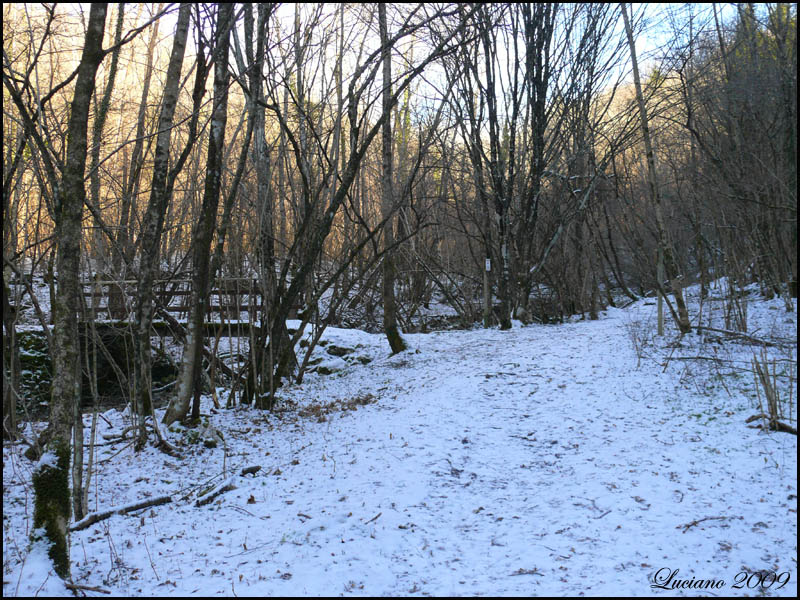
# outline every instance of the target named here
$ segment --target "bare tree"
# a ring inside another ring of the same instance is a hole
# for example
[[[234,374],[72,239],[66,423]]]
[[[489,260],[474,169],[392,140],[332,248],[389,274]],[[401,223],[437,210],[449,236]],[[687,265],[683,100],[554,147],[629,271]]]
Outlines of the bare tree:
[[[676,322],[682,334],[689,333],[691,329],[687,310],[682,291],[681,276],[678,272],[673,253],[672,248],[667,239],[667,232],[664,221],[660,192],[656,174],[655,157],[651,140],[647,112],[642,91],[631,24],[626,11],[625,4],[621,2],[620,7],[624,20],[626,33],[631,54],[631,58],[637,102],[639,109],[642,132],[647,161],[648,185],[655,212],[658,231],[659,255],[659,264],[663,263],[666,268],[666,274],[670,281],[677,308]],[[659,335],[663,335],[663,319],[659,310]],[[661,276],[661,268],[659,268],[659,289],[662,285]],[[659,291],[662,296],[664,291]]]
[[[46,452],[34,471],[34,538],[42,536],[50,542],[49,555],[59,576],[68,578],[70,569],[67,527],[70,516],[70,492],[68,477],[71,454],[71,439],[76,406],[80,416],[81,388],[80,355],[78,345],[78,317],[80,305],[80,248],[82,213],[87,194],[83,183],[87,154],[87,134],[90,103],[95,84],[95,75],[104,55],[102,45],[107,5],[98,3],[91,6],[83,51],[78,69],[68,128],[66,160],[60,186],[54,192],[56,215],[56,240],[58,251],[58,271],[59,283],[56,298],[54,332],[52,393],[50,407],[50,438]],[[82,462],[82,456],[76,454],[75,461]],[[80,498],[79,489],[74,492]]]
[[[158,34],[160,19],[154,21],[146,52],[146,63],[141,95],[136,122],[135,138],[130,159],[125,166],[128,173],[127,181],[123,185],[121,197],[119,220],[114,248],[112,267],[115,275],[121,275],[126,269],[132,258],[133,249],[132,245],[131,224],[135,217],[136,198],[139,194],[141,178],[144,167],[146,150],[145,146],[152,138],[146,135],[145,128],[146,112],[154,67],[154,57]],[[163,14],[163,4],[159,4],[157,15]]]
[[[297,131],[290,126],[288,116],[278,101],[277,85],[270,86],[267,103],[269,108],[278,120],[298,165],[308,164],[308,159],[303,153],[313,146],[322,154],[324,168],[319,175],[319,183],[315,185],[307,168],[300,168],[300,190],[304,204],[319,209],[305,212],[306,216],[300,224],[278,278],[276,297],[269,302],[273,308],[271,340],[281,340],[280,328],[284,326],[291,309],[304,292],[307,278],[320,258],[337,214],[349,197],[351,188],[361,172],[362,163],[371,144],[392,114],[382,109],[374,121],[369,121],[370,90],[381,68],[384,45],[390,46],[422,29],[438,18],[452,18],[457,11],[437,11],[432,15],[420,16],[422,6],[416,5],[411,7],[398,29],[384,44],[360,58],[351,77],[344,100],[346,108],[348,129],[341,134],[349,140],[349,149],[343,165],[336,167],[330,157],[333,147],[321,143],[325,138],[309,112],[303,110],[304,130],[315,143],[304,145]],[[432,62],[454,51],[456,45],[452,39],[447,38],[437,42],[425,59],[412,66],[395,79],[395,87],[391,94],[388,106],[393,107],[409,85]],[[275,348],[276,363],[275,376],[276,382],[287,375],[294,356],[293,343]],[[294,259],[297,263],[289,283],[288,279],[289,268]],[[468,20],[460,19],[455,31],[463,30]],[[334,172],[339,174],[336,181],[330,180]],[[472,7],[465,16],[473,14],[477,9]],[[293,337],[298,338],[302,333],[302,327]],[[302,243],[302,252],[297,251]]]
[[[512,313],[524,318],[528,313],[528,303],[541,271],[572,221],[580,220],[593,198],[612,156],[608,149],[614,144],[600,143],[601,136],[627,135],[624,127],[615,133],[608,130],[608,111],[619,83],[613,79],[620,46],[613,43],[614,14],[604,6],[525,5],[499,6],[484,5],[473,20],[473,31],[479,33],[477,43],[463,43],[457,60],[446,61],[448,76],[458,91],[450,103],[473,175],[472,184],[481,209],[469,219],[484,239],[486,262],[492,269],[499,302],[497,317],[501,328],[510,328]],[[592,271],[584,269],[591,287]],[[611,90],[602,96],[598,93],[604,86]],[[483,256],[479,266],[484,271]]]
[[[186,46],[191,9],[191,4],[184,3],[180,7],[172,51],[167,71],[167,76],[159,121],[149,202],[143,218],[140,251],[137,306],[135,311],[136,351],[134,386],[133,396],[138,420],[137,445],[141,448],[146,436],[144,421],[145,417],[152,414],[151,380],[152,370],[151,344],[150,339],[153,316],[153,285],[158,269],[160,243],[167,206],[172,195],[167,182],[170,147],[175,109],[178,99],[181,70]],[[204,82],[204,65],[197,62],[198,79]],[[170,174],[172,181],[178,176],[174,168]],[[199,96],[195,85],[195,97]],[[183,162],[179,161],[178,168],[182,167]],[[195,136],[190,136],[190,145]]]
[[[263,303],[260,316],[261,334],[251,338],[254,342],[251,348],[251,363],[246,380],[244,395],[247,402],[256,397],[258,406],[262,407],[263,399],[269,398],[274,391],[272,357],[267,351],[266,337],[263,332],[267,331],[271,313],[269,301],[274,297],[276,288],[275,265],[274,197],[271,192],[270,181],[273,170],[266,139],[265,100],[264,91],[264,69],[268,28],[270,17],[275,8],[274,4],[258,3],[256,20],[253,15],[252,5],[247,5],[244,15],[245,27],[245,47],[246,65],[237,49],[237,60],[241,63],[240,70],[247,75],[249,109],[253,126],[253,143],[250,149],[251,162],[255,165],[256,179],[257,243],[256,262]]]
[[[187,329],[187,337],[177,394],[170,402],[163,421],[168,425],[185,416],[188,412],[190,400],[201,393],[202,352],[204,336],[203,324],[207,310],[210,281],[211,244],[215,229],[221,185],[223,149],[227,118],[229,73],[228,64],[230,33],[234,23],[233,4],[223,4],[218,7],[215,36],[214,57],[214,98],[202,208],[193,237],[193,244],[191,312]]]
[[[393,171],[393,142],[391,128],[391,119],[384,119],[382,131],[382,168],[381,189],[382,197],[381,210],[383,218],[386,222],[383,233],[385,254],[383,260],[383,308],[384,312],[383,323],[386,336],[393,354],[403,351],[407,347],[397,327],[395,288],[396,274],[393,246],[394,246],[394,201],[393,186],[394,182]],[[391,77],[391,47],[388,42],[389,37],[386,16],[386,5],[382,3],[378,5],[380,33],[382,48],[383,76],[382,109],[384,114],[389,114],[392,108]]]

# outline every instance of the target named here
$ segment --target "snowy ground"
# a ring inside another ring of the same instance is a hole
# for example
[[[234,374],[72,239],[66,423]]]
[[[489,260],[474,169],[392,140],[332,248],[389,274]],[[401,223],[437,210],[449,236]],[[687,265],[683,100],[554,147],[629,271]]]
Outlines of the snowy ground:
[[[177,428],[167,434],[185,455],[177,460],[152,449],[137,454],[124,442],[108,443],[101,436],[124,429],[128,414],[111,409],[99,422],[99,472],[89,500],[93,511],[169,493],[172,503],[102,521],[71,536],[74,583],[109,590],[116,595],[675,595],[797,595],[797,437],[747,427],[745,419],[759,411],[749,361],[761,348],[715,334],[685,337],[677,347],[673,330],[662,340],[653,338],[655,302],[643,300],[624,310],[609,309],[600,320],[488,330],[409,335],[411,350],[389,358],[385,338],[355,330],[329,329],[323,339],[374,360],[367,365],[334,357],[318,348],[339,371],[327,376],[309,372],[303,384],[283,390],[284,410],[271,415],[248,409],[215,411],[207,397],[204,413],[225,438],[216,448],[205,448],[194,431]],[[70,594],[48,569],[39,549],[29,552],[27,541],[31,520],[30,463],[21,457],[19,446],[4,447],[4,595]],[[796,312],[786,313],[781,301],[749,302],[749,335],[792,342],[767,348],[778,369],[796,359]],[[668,571],[679,571],[672,579],[725,581],[716,590],[650,588],[654,577],[665,580]],[[196,506],[199,492],[232,479],[235,487],[205,506]],[[703,322],[722,328],[709,300]],[[793,385],[784,377],[783,395],[797,397],[795,366]],[[239,475],[242,467],[261,465],[256,475]],[[776,572],[775,576],[750,575],[761,570]]]

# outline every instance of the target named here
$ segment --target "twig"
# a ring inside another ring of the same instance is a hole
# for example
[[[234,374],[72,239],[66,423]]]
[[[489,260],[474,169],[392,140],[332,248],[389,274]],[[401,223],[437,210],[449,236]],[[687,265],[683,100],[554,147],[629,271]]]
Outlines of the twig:
[[[713,517],[707,517],[693,521],[689,523],[684,525],[679,525],[675,527],[679,529],[684,528],[683,534],[690,528],[697,525],[702,522],[709,520],[724,520],[729,519],[734,517],[718,516]]]
[[[175,381],[168,383],[161,387],[155,388],[152,389],[152,393],[159,393],[168,389],[176,384],[178,380],[175,380]]]
[[[124,428],[122,432],[118,433],[104,434],[102,435],[103,439],[108,440],[119,441],[127,439],[127,434],[135,430],[137,426],[129,426]]]
[[[721,333],[728,336],[741,338],[749,341],[767,346],[774,346],[785,345],[789,342],[780,341],[776,342],[759,339],[741,332],[727,330],[698,325],[694,327],[699,331],[703,330]]]
[[[111,591],[99,587],[93,586],[88,586],[65,582],[64,584],[66,588],[75,591],[88,591],[97,592],[105,594],[111,594]]]
[[[527,569],[521,568],[514,572],[510,574],[511,576],[528,575],[533,575],[544,576],[544,574],[540,573],[537,567],[531,569]]]
[[[152,557],[150,553],[149,548],[146,542],[146,536],[144,536],[143,540],[151,566],[152,571],[153,570],[154,574],[156,577],[157,581],[160,581],[160,578],[157,573],[155,569],[154,563]]]
[[[133,445],[133,440],[129,440],[120,449],[110,456],[98,461],[98,464],[105,464],[124,451],[124,450]],[[114,444],[119,443],[119,441],[109,443]]]
[[[679,360],[683,361],[690,360],[705,360],[723,363],[726,362],[736,362],[729,360],[721,359],[716,357],[696,356],[691,356],[687,357],[675,357],[670,360]]]
[[[234,506],[232,506],[233,509],[246,514],[255,518],[261,519],[264,520],[268,519],[270,517],[259,516],[247,510],[242,507]]]
[[[377,520],[382,514],[382,512],[379,512],[379,513],[369,520],[364,523],[367,524]]]

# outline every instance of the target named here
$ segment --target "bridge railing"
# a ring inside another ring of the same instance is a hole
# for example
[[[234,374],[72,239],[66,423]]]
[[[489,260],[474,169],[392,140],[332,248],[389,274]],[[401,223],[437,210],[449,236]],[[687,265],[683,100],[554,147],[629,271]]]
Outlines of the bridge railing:
[[[256,280],[249,278],[227,278],[217,280],[209,295],[207,317],[214,321],[216,316],[225,320],[239,320],[253,318],[258,315],[263,306],[263,295]],[[106,280],[98,278],[93,280],[82,282],[83,294],[86,301],[87,313],[94,319],[106,314],[109,319],[126,319],[134,308],[138,285],[137,280]],[[178,319],[187,318],[189,314],[192,290],[190,280],[186,279],[156,280],[153,285],[158,302],[170,313],[175,313]]]

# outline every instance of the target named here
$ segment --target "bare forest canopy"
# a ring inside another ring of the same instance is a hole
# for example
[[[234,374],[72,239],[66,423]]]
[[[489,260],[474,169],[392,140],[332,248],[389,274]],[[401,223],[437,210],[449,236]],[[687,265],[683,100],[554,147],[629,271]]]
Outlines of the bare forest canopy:
[[[194,229],[202,215],[212,219],[212,240],[223,244],[216,276],[257,278],[264,265],[264,237],[281,288],[308,259],[315,262],[300,287],[311,296],[332,277],[344,287],[352,276],[368,277],[390,224],[396,275],[406,303],[440,289],[458,312],[480,311],[483,271],[490,258],[489,286],[503,309],[490,320],[525,313],[543,318],[595,309],[614,300],[614,290],[635,296],[655,287],[658,238],[631,75],[631,58],[618,5],[497,6],[474,10],[462,5],[396,5],[387,8],[391,102],[383,107],[382,44],[376,7],[338,5],[235,7],[228,46],[227,106],[217,207],[209,216],[202,207],[214,102],[212,71],[219,18],[214,4],[192,7],[168,149],[168,196],[155,251],[159,273],[191,272]],[[668,241],[684,283],[726,273],[743,282],[754,278],[776,293],[796,279],[796,10],[793,4],[733,6],[666,6],[633,16],[634,35],[652,48],[642,78]],[[80,246],[82,278],[98,273],[111,280],[139,277],[146,218],[178,5],[109,5],[102,44],[104,51],[90,102]],[[55,249],[60,179],[66,162],[68,118],[87,21],[86,6],[4,5],[3,123],[4,269],[44,273]],[[382,140],[373,130],[382,118],[391,127],[390,189],[384,190]]]
[[[213,4],[186,7],[182,22],[179,5],[108,4],[84,132],[82,182],[74,241],[79,279],[152,283],[192,275],[200,303],[218,278],[250,278],[264,291],[263,322],[274,327],[300,306],[316,320],[342,324],[342,307],[383,308],[387,332],[393,320],[409,331],[419,308],[438,296],[468,325],[477,319],[507,327],[511,317],[547,321],[582,312],[593,317],[604,304],[726,275],[739,286],[757,280],[766,294],[796,295],[796,5],[667,5],[630,15],[630,37],[623,25],[623,5],[398,5],[385,8],[354,5],[236,5],[230,16]],[[70,199],[64,178],[70,162],[70,122],[89,21],[86,6],[5,4],[3,22],[3,236],[5,284],[39,273],[59,282],[59,217]],[[154,297],[130,299],[130,309],[151,321]],[[636,61],[641,75],[638,95],[630,76]],[[632,41],[649,52],[632,62]]]
[[[161,450],[175,452],[159,430],[152,406],[169,390],[164,423],[199,417],[200,396],[222,378],[234,401],[272,409],[278,388],[289,379],[300,381],[325,326],[339,325],[384,331],[392,354],[404,351],[403,333],[429,328],[432,306],[453,325],[511,328],[511,321],[554,322],[575,314],[594,319],[605,308],[656,293],[683,335],[700,324],[684,303],[683,287],[725,277],[730,295],[730,329],[746,333],[746,318],[734,310],[740,290],[755,283],[766,296],[783,298],[788,311],[797,292],[797,77],[796,4],[677,5],[573,4],[7,4],[3,6],[3,214],[4,438],[17,438],[21,392],[20,345],[48,362],[49,427],[39,440],[29,440],[32,456],[46,452],[34,474],[36,532],[54,541],[50,555],[62,577],[70,571],[65,524],[86,514],[81,410],[86,396],[98,398],[98,364],[113,375],[135,418],[137,449],[153,435]],[[151,343],[157,335],[182,347],[182,358],[165,384],[166,354]],[[244,352],[220,355],[220,336],[246,338]],[[16,333],[24,311],[40,327],[38,340]]]

